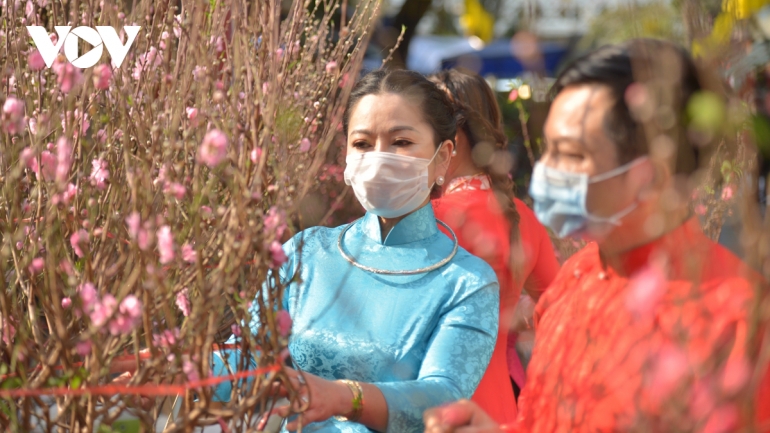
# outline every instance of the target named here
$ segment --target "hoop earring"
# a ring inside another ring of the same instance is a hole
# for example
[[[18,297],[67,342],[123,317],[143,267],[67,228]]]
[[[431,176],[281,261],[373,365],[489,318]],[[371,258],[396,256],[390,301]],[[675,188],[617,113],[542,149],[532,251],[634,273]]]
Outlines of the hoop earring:
[[[443,176],[438,176],[436,180],[436,184],[440,186],[444,184],[445,180]]]

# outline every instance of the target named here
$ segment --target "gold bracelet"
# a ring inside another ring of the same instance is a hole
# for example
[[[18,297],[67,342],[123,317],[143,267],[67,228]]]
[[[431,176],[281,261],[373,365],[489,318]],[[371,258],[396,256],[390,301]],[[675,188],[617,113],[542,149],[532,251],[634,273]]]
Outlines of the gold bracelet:
[[[353,395],[352,405],[353,407],[350,413],[343,416],[335,416],[334,418],[339,421],[348,421],[355,422],[359,420],[363,412],[364,405],[363,390],[359,382],[345,379],[337,381],[344,383],[350,390]]]

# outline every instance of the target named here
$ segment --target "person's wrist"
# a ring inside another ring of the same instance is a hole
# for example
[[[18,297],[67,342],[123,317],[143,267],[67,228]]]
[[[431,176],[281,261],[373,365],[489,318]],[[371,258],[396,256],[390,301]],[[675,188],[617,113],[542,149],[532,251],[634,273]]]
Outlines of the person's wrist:
[[[336,410],[335,411],[334,416],[339,417],[343,417],[350,414],[353,409],[353,394],[346,384],[338,380],[332,382],[336,389],[335,395],[337,396]]]
[[[348,392],[343,394],[347,396],[346,402],[340,405],[340,406],[345,412],[334,417],[339,421],[348,421],[357,422],[361,417],[363,412],[364,402],[363,388],[359,382],[344,379],[335,381],[339,384],[347,388]]]

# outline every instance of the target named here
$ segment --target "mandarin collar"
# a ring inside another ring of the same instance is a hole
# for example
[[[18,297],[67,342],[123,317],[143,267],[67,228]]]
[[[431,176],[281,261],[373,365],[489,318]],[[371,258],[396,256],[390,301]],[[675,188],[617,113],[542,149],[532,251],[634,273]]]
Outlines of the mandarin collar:
[[[692,217],[685,222],[671,231],[648,243],[621,254],[618,263],[619,271],[626,275],[632,275],[647,266],[652,256],[657,252],[665,252],[674,261],[673,265],[680,265],[681,259],[686,256],[699,253],[699,245],[703,245],[703,241],[707,239],[703,233],[698,217]]]
[[[364,234],[372,240],[379,244],[387,246],[401,245],[421,240],[432,236],[438,232],[437,224],[432,205],[428,203],[405,217],[394,226],[386,237],[384,241],[382,239],[380,225],[378,220],[378,216],[370,212],[366,213],[361,222],[361,227]]]

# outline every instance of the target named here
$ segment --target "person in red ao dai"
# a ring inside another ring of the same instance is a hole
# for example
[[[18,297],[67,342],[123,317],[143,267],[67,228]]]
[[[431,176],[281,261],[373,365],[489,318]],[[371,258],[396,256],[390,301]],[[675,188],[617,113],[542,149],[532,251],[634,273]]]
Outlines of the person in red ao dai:
[[[502,423],[514,421],[516,416],[516,403],[512,383],[516,383],[520,389],[524,386],[524,369],[515,349],[516,333],[510,329],[514,321],[514,312],[523,289],[536,301],[558,272],[559,266],[547,231],[537,220],[533,212],[520,200],[513,196],[513,184],[505,168],[499,168],[488,161],[474,162],[473,152],[482,146],[488,146],[500,153],[507,152],[507,139],[502,128],[502,115],[492,90],[480,75],[459,70],[448,70],[428,77],[447,93],[457,114],[458,122],[456,145],[443,185],[442,196],[432,201],[436,215],[450,226],[457,235],[461,246],[489,263],[495,271],[500,285],[500,322],[496,344],[490,363],[471,399],[482,408],[495,420]]]
[[[756,431],[769,431],[770,407],[767,366],[754,362],[763,334],[750,325],[752,309],[762,301],[753,295],[759,286],[766,291],[767,283],[734,255],[705,236],[688,200],[701,178],[697,169],[708,162],[708,148],[716,142],[693,141],[685,114],[691,97],[707,90],[707,82],[685,50],[667,42],[641,39],[599,49],[573,62],[554,83],[555,97],[545,125],[545,151],[534,171],[531,187],[537,218],[563,236],[581,237],[593,241],[569,259],[541,298],[535,310],[536,340],[516,423],[500,426],[473,403],[464,401],[425,411],[426,432],[474,433],[507,431],[534,432],[696,431],[709,432],[741,431],[754,426]],[[667,116],[649,116],[644,113],[660,113],[663,107]]]

